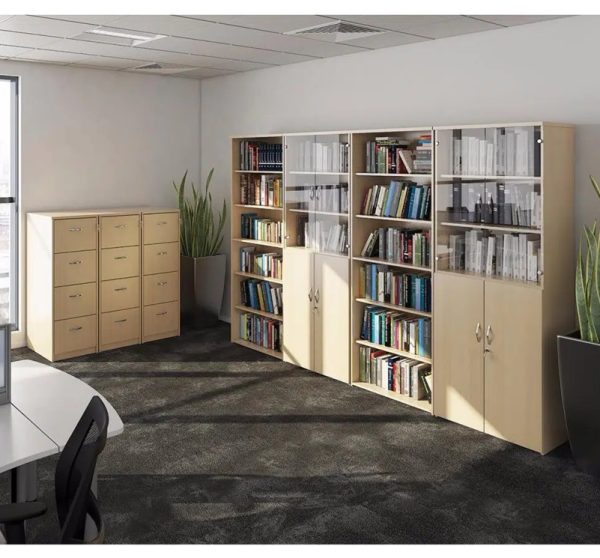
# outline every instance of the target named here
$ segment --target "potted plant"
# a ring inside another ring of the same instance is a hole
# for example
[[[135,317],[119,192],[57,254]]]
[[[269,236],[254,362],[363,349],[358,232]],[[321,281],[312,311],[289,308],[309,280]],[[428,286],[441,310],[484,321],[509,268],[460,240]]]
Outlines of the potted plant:
[[[560,382],[563,406],[569,440],[573,456],[579,467],[585,471],[600,476],[600,229],[596,221],[591,227],[585,226],[581,241],[577,260],[575,294],[579,331],[571,334],[558,336],[558,349]],[[600,184],[596,178],[591,176],[591,183],[600,198]]]
[[[192,182],[191,187],[191,197],[186,197],[185,191],[187,175],[187,170],[179,184],[173,183],[177,195],[181,221],[180,239],[181,247],[181,304],[182,322],[191,327],[201,327],[213,324],[218,320],[223,298],[226,275],[226,255],[218,253],[223,241],[223,230],[227,213],[225,200],[221,212],[216,216],[212,208],[212,196],[209,190],[214,168],[209,173],[206,182],[204,192],[196,189]]]

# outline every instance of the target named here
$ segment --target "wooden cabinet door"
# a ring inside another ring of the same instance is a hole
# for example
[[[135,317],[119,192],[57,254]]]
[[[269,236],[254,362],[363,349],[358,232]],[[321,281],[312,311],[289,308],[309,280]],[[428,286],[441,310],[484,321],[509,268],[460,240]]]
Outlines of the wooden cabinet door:
[[[433,392],[434,414],[481,431],[484,427],[484,362],[483,351],[484,321],[484,281],[480,278],[439,273],[434,276],[434,370],[433,374],[434,388]]]
[[[315,355],[314,370],[329,377],[348,383],[350,382],[350,311],[349,260],[345,257],[330,255],[315,254],[314,268],[315,306],[314,314],[315,324]]]
[[[490,281],[485,285],[485,310],[486,334],[485,377],[485,432],[537,451],[541,451],[541,387],[542,383],[541,372],[542,345],[541,324],[541,290],[523,285]]]
[[[307,369],[313,370],[314,338],[313,315],[313,302],[308,298],[314,295],[313,280],[313,255],[311,251],[301,247],[290,247],[284,249],[283,262],[283,279],[284,283],[283,294],[283,360],[292,363]]]

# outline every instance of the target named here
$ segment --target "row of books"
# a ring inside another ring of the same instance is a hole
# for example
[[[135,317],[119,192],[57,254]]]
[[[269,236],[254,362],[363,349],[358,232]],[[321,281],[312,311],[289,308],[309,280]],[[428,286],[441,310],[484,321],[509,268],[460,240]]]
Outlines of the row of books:
[[[462,235],[449,235],[449,270],[464,270],[469,272],[525,281],[537,282],[541,265],[540,238],[525,234],[491,234],[478,230],[467,231]]]
[[[244,140],[240,142],[240,170],[257,171],[282,171],[282,144],[276,144]]]
[[[480,137],[473,135],[465,135],[464,131],[455,131],[452,148],[453,173],[466,175],[509,176],[540,176],[540,150],[537,141],[540,137],[539,128],[529,127],[518,127],[516,128],[501,128],[490,130],[480,130]]]
[[[389,354],[384,351],[373,349],[369,347],[359,347],[359,381],[379,386],[390,391],[420,400],[427,399],[430,403],[432,399],[432,378],[430,365],[410,359]]]
[[[449,221],[458,222],[471,222],[535,228],[540,228],[542,224],[542,209],[541,194],[535,190],[534,185],[520,184],[508,185],[503,183],[489,184],[471,184],[467,186],[456,182],[452,187],[450,204],[447,209]]]
[[[344,173],[348,172],[349,154],[349,144],[346,142],[335,141],[325,142],[321,141],[317,142],[310,140],[298,141],[297,150],[297,170],[307,172],[339,172]]]
[[[393,227],[375,229],[370,233],[361,251],[361,256],[381,259],[394,263],[405,263],[420,266],[429,266],[430,258],[430,231],[404,229]]]
[[[360,212],[364,215],[370,215],[401,218],[426,220],[430,219],[431,191],[430,186],[407,182],[391,181],[389,185],[375,185],[367,190],[363,198]]]
[[[287,192],[287,197],[288,205],[293,205],[294,208],[309,211],[316,211],[338,213],[347,213],[349,206],[349,191],[347,182],[338,184],[305,185],[288,187]]]
[[[387,266],[376,264],[364,264],[359,269],[359,296],[363,298],[427,312],[431,312],[431,279],[429,275],[408,273],[392,270]]]
[[[256,247],[245,247],[240,249],[240,272],[249,273],[275,279],[282,279],[282,255],[276,252],[266,253],[256,251]]]
[[[243,213],[241,216],[241,238],[258,240],[277,243],[281,243],[283,231],[283,222],[261,217],[254,213]]]
[[[375,306],[365,306],[363,313],[363,318],[360,338],[376,344],[396,349],[419,356],[429,357],[431,353],[431,322],[429,318],[415,318],[399,312],[388,310]]]
[[[430,174],[432,171],[432,138],[431,134],[424,134],[418,138],[414,153],[413,165],[415,173],[426,174]]]
[[[240,316],[240,338],[265,348],[277,351],[281,350],[282,333],[283,329],[281,321],[266,318],[250,313],[242,313]]]
[[[282,207],[283,198],[282,183],[281,178],[273,175],[250,175],[242,174],[240,177],[240,203],[245,204],[266,206],[273,207]]]
[[[422,174],[431,174],[432,160],[431,134],[424,134],[418,138],[414,146],[410,139],[399,137],[378,137],[366,143],[366,173],[411,174],[415,173]]]
[[[298,218],[298,245],[307,247],[317,252],[321,252],[345,255],[348,253],[348,227],[347,223],[332,223],[325,220],[313,220],[303,216]]]
[[[243,305],[254,309],[272,313],[278,315],[282,315],[283,310],[282,293],[282,287],[265,281],[251,279],[240,281],[241,297],[241,301]]]

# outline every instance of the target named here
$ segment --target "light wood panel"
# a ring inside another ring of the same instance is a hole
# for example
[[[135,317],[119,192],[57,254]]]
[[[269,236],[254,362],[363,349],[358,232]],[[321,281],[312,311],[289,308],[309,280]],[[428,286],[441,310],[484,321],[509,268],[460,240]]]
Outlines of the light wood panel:
[[[143,269],[144,275],[169,272],[178,271],[180,256],[178,242],[172,242],[170,243],[165,243],[148,245],[144,245],[143,250]]]
[[[156,244],[168,242],[178,242],[179,238],[179,213],[170,212],[168,213],[150,213],[144,215],[143,224],[143,235],[145,244]]]
[[[131,246],[129,247],[102,249],[100,253],[100,276],[101,280],[108,280],[120,278],[140,276],[140,262],[141,256],[139,246]]]
[[[484,298],[484,284],[482,279],[476,278],[436,274],[434,280],[435,284],[434,313],[434,360],[436,367],[433,379],[435,396],[434,403],[434,414],[481,431],[484,427],[484,376],[483,372]]]
[[[149,305],[175,301],[179,299],[179,272],[171,272],[169,273],[152,275],[144,277],[144,286],[143,290],[144,296],[143,305]]]
[[[179,325],[179,301],[143,307],[143,340],[148,341],[173,336],[173,332],[178,331]]]
[[[97,250],[89,250],[81,252],[74,252],[55,254],[54,259],[54,285],[58,287],[60,286],[95,282],[97,278]]]
[[[97,217],[87,218],[62,219],[54,221],[54,253],[67,252],[72,252],[95,249],[97,244]]]
[[[101,314],[100,321],[100,350],[106,350],[135,344],[140,342],[140,307],[135,307]]]
[[[104,216],[100,217],[100,245],[101,249],[128,246],[136,246],[140,244],[140,215],[139,214],[112,216]]]
[[[56,321],[54,325],[54,359],[67,358],[76,354],[85,354],[97,351],[97,318],[94,314],[93,316],[80,317],[71,319]]]
[[[485,428],[485,432],[540,452],[542,430],[541,415],[542,381],[541,290],[522,289],[519,285],[494,282],[485,284]]]
[[[140,306],[140,277],[129,277],[131,278],[117,279],[101,282],[100,291],[100,312],[111,312],[117,310],[123,310]]]
[[[81,285],[74,285],[54,288],[54,319],[59,320],[96,314],[97,308],[97,284],[94,282]]]

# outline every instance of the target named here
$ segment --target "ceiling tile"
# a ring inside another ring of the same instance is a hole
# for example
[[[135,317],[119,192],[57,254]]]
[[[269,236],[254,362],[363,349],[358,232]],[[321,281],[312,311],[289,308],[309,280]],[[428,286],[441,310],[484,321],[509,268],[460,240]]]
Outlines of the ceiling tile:
[[[380,34],[362,38],[349,40],[348,44],[374,49],[385,48],[407,44],[418,42],[426,41],[429,39],[414,36],[412,35],[390,31]]]
[[[190,71],[186,71],[175,75],[175,77],[182,77],[196,79],[200,79],[218,76],[221,75],[226,75],[232,73],[226,70],[215,69],[209,68],[197,68]]]
[[[133,68],[141,65],[146,62],[133,59],[118,58],[98,56],[83,56],[81,59],[70,65],[81,65],[91,67],[101,67],[107,69],[120,69]]]
[[[191,18],[211,21],[261,30],[281,33],[305,28],[313,26],[332,22],[331,18],[323,16],[309,15],[226,15],[224,16],[214,15],[187,16]]]
[[[63,38],[76,35],[95,27],[95,25],[61,21],[46,18],[38,16],[14,16],[7,20],[0,22],[0,30],[14,31],[38,34]]]
[[[52,44],[52,49],[68,52],[72,52],[90,55],[98,55],[125,58],[130,58],[144,60],[151,59],[144,50],[131,47],[88,41],[72,39],[61,39]]]
[[[407,31],[417,35],[427,37],[432,39],[436,39],[497,29],[502,28],[495,24],[482,21],[462,16],[452,16],[452,18],[440,22],[423,25],[413,26]]]
[[[341,20],[394,31],[403,32],[410,32],[411,28],[446,21],[459,16],[445,15],[336,15],[331,17]]]
[[[14,57],[15,60],[27,59],[26,60],[68,64],[77,62],[86,56],[84,55],[73,53],[42,49],[35,49]]]
[[[186,36],[184,33],[194,24],[189,19],[166,15],[127,15],[119,17],[115,20],[109,26],[166,35]]]
[[[11,46],[0,45],[0,58],[9,58],[23,54],[29,52],[33,52],[33,49]]]
[[[55,19],[74,22],[80,23],[84,23],[96,25],[105,25],[116,19],[120,17],[119,15],[43,15],[42,17],[51,19]]]
[[[0,44],[34,48],[46,46],[56,42],[58,38],[42,35],[38,35],[27,33],[20,33],[8,31],[0,31]]]
[[[470,17],[505,26],[513,26],[538,22],[566,17],[570,17],[563,15],[475,15]]]

